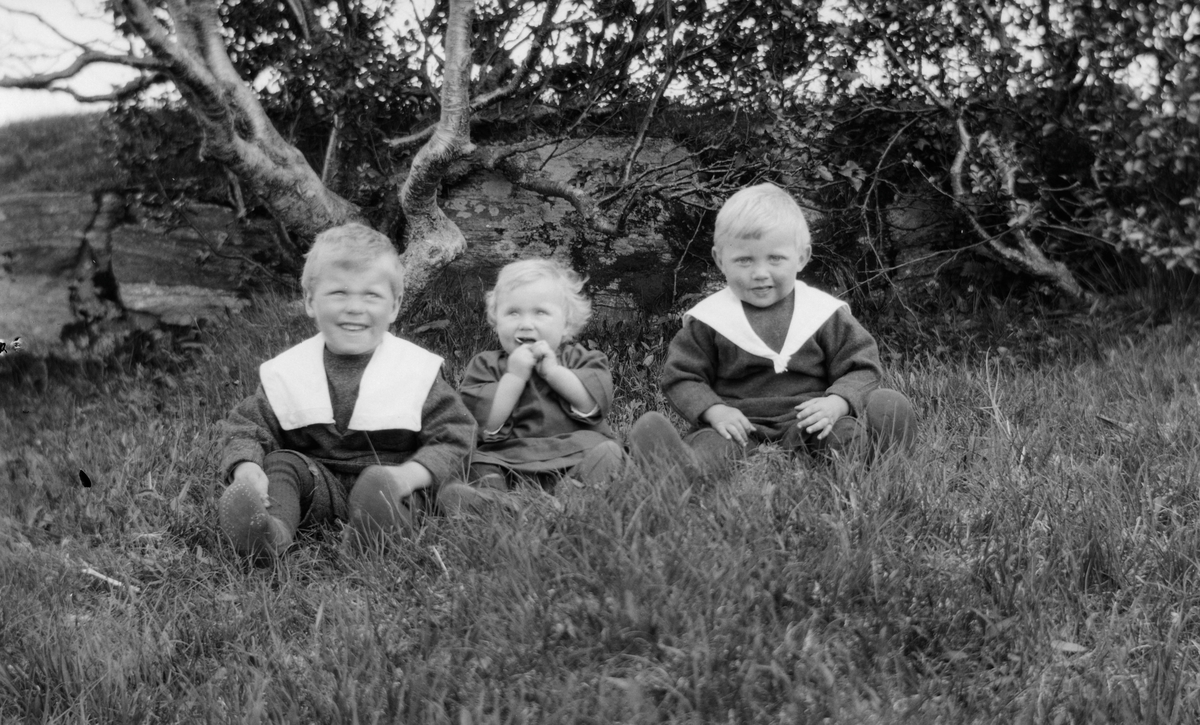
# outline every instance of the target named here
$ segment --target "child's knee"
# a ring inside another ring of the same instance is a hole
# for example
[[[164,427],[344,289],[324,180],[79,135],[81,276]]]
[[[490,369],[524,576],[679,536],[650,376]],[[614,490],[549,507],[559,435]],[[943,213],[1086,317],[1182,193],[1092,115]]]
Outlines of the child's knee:
[[[406,535],[411,533],[413,518],[409,497],[401,497],[397,494],[392,472],[383,466],[370,466],[359,475],[350,491],[348,503],[349,526],[369,543],[396,532]]]
[[[587,452],[584,458],[575,468],[573,472],[584,484],[591,486],[605,486],[610,483],[621,474],[625,466],[626,458],[623,448],[615,441],[610,440],[599,444]]]
[[[704,476],[714,480],[724,480],[730,478],[738,461],[745,459],[747,455],[747,447],[733,440],[727,439],[714,429],[709,427],[704,427],[690,433],[683,439],[699,460]]]
[[[629,442],[634,463],[645,473],[668,472],[674,470],[691,479],[704,473],[703,467],[695,452],[687,445],[674,426],[664,415],[652,411],[641,416],[630,429]]]
[[[911,448],[915,442],[917,429],[915,413],[910,400],[904,395],[896,390],[882,388],[872,391],[867,398],[864,414],[867,424],[883,449],[896,446],[907,450]]]
[[[607,469],[620,467],[626,458],[623,448],[615,441],[610,440],[597,445],[585,456],[584,461],[589,463],[593,466],[603,467]]]

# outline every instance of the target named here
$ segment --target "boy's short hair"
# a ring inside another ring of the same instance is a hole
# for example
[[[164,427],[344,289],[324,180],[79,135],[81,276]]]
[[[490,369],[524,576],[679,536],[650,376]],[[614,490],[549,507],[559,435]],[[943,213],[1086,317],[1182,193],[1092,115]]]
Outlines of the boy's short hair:
[[[325,230],[318,235],[307,254],[301,278],[302,289],[307,294],[312,292],[313,285],[321,269],[330,264],[349,269],[357,269],[379,262],[385,266],[392,289],[397,299],[402,296],[404,289],[404,267],[392,242],[387,236],[360,223],[348,223]]]
[[[585,280],[572,269],[553,259],[528,259],[510,263],[500,270],[495,286],[487,293],[486,300],[487,320],[495,328],[499,293],[506,292],[542,279],[550,279],[558,284],[563,294],[566,323],[564,340],[573,339],[586,325],[591,315],[591,303],[582,291]]]
[[[803,212],[798,204],[787,191],[771,183],[764,183],[741,189],[726,200],[717,215],[714,233],[714,245],[719,246],[724,240],[739,239],[759,239],[769,228],[780,228],[794,231],[797,248],[803,254],[810,246],[810,234]]]

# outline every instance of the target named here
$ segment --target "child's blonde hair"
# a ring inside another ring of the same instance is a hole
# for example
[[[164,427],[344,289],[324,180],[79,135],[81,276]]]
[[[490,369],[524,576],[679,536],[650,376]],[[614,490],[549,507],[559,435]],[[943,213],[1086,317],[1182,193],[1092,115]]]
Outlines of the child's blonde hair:
[[[310,294],[320,271],[329,265],[355,270],[377,263],[383,264],[396,299],[400,299],[404,290],[404,268],[397,251],[388,236],[359,223],[348,223],[320,232],[306,255],[306,259],[301,278],[302,288],[306,294]]]
[[[788,230],[795,234],[796,248],[803,256],[810,248],[810,233],[802,210],[790,194],[772,183],[765,183],[741,189],[726,200],[717,216],[714,233],[714,245],[718,247],[728,240],[741,239],[759,239],[770,229]]]
[[[501,294],[542,279],[549,279],[557,283],[562,292],[566,321],[563,341],[573,339],[586,325],[591,315],[591,303],[582,292],[584,279],[572,269],[555,260],[547,259],[527,259],[508,264],[500,270],[495,286],[486,295],[487,318],[492,327],[496,325],[498,299]]]

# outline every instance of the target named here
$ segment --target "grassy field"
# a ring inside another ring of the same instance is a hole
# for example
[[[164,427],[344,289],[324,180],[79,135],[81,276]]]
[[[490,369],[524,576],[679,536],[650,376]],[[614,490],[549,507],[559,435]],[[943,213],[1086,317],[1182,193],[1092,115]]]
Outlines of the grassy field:
[[[100,113],[50,117],[10,123],[0,127],[0,196],[37,192],[89,192],[98,188],[119,187],[126,183],[125,175],[116,168],[114,146],[106,117]]]
[[[30,376],[10,357],[0,414],[0,722],[109,722],[586,723],[1195,722],[1200,716],[1200,622],[1195,609],[1200,548],[1200,331],[1186,318],[1156,327],[1045,331],[1026,318],[988,323],[1024,333],[1024,346],[898,344],[897,329],[880,325],[891,385],[911,396],[923,420],[917,452],[867,468],[850,464],[814,465],[768,449],[725,485],[698,487],[671,480],[626,480],[577,511],[484,522],[429,520],[416,538],[382,553],[357,553],[333,530],[311,533],[276,567],[255,569],[235,560],[215,527],[214,423],[255,384],[257,363],[311,333],[298,306],[268,298],[252,312],[169,353],[129,355],[103,366],[50,365],[48,379]],[[617,425],[663,403],[653,384],[671,328],[665,324],[588,332],[613,358],[619,391]],[[475,293],[454,289],[419,304],[403,330],[449,359],[450,376],[490,341]]]

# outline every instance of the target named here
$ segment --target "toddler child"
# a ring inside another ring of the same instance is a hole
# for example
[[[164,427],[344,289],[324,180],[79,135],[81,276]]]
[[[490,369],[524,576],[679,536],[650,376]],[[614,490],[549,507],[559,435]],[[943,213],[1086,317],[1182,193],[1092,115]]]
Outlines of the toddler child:
[[[258,558],[279,555],[289,546],[298,527],[346,520],[352,531],[369,540],[391,532],[406,533],[414,511],[430,510],[430,490],[467,489],[459,480],[474,437],[474,422],[451,386],[441,376],[442,358],[388,332],[399,313],[405,270],[389,238],[361,224],[346,224],[319,234],[307,256],[301,279],[306,313],[314,320],[319,333],[261,365],[257,392],[236,406],[219,427],[222,441],[220,469],[227,486],[218,506],[220,526],[240,554]]]
[[[715,224],[713,256],[728,285],[686,311],[683,327],[672,340],[664,366],[662,385],[669,402],[695,428],[685,438],[703,475],[721,477],[729,474],[731,465],[763,441],[776,441],[789,450],[822,453],[872,447],[911,446],[916,434],[912,404],[901,393],[880,387],[882,370],[875,339],[853,318],[846,303],[797,281],[797,274],[811,258],[809,231],[801,209],[788,193],[770,183],[741,189],[723,204]]]
[[[486,295],[487,315],[502,349],[482,352],[470,361],[459,389],[463,400],[479,425],[477,442],[470,466],[469,483],[481,489],[505,491],[524,478],[548,490],[572,484],[561,479],[568,476],[583,486],[604,487],[620,472],[625,464],[625,455],[606,421],[613,399],[613,382],[606,355],[573,341],[589,319],[590,303],[582,292],[583,280],[572,270],[553,260],[532,259],[510,263],[500,271],[494,289]]]

